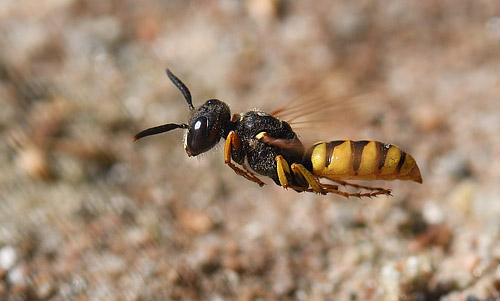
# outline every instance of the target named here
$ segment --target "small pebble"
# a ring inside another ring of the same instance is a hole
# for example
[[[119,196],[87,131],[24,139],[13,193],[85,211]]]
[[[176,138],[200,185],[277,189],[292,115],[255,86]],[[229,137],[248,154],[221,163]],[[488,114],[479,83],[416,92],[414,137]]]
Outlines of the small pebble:
[[[25,285],[26,280],[26,276],[25,272],[23,268],[19,266],[18,266],[14,268],[7,274],[7,278],[8,282],[15,286],[19,286],[20,287]]]
[[[200,234],[209,231],[215,225],[207,214],[201,211],[184,211],[180,217],[180,221],[183,227],[192,232]]]
[[[12,268],[16,262],[17,258],[16,250],[11,246],[5,246],[0,249],[0,268],[6,270],[8,270]]]
[[[19,168],[25,172],[29,177],[37,179],[47,179],[51,177],[51,174],[49,168],[47,156],[40,148],[34,146],[32,147],[27,147],[19,151],[18,158],[18,162]]]
[[[45,299],[51,296],[54,292],[54,286],[55,284],[52,278],[49,274],[43,273],[36,277],[34,281],[35,283],[35,292],[37,297],[41,299]]]
[[[445,121],[443,115],[440,111],[435,108],[434,104],[429,105],[423,105],[416,108],[414,114],[412,115],[413,121],[418,129],[422,132],[431,132],[436,131],[444,127]]]

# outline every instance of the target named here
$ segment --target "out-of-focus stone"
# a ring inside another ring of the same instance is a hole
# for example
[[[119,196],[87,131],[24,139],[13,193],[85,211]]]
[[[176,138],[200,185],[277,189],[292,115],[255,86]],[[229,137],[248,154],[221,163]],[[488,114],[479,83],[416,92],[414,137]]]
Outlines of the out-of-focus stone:
[[[179,219],[182,226],[188,230],[192,232],[200,234],[208,231],[215,225],[211,219],[205,212],[201,211],[189,211],[187,210],[182,212]]]
[[[34,281],[35,293],[37,297],[41,299],[45,299],[51,296],[54,292],[55,288],[55,284],[53,279],[50,275],[50,274],[45,273],[41,273],[35,277]]]
[[[17,260],[17,254],[15,248],[11,246],[8,245],[3,247],[0,250],[0,269],[7,270],[11,269],[13,267]]]
[[[424,132],[433,132],[439,130],[443,128],[445,124],[445,120],[443,115],[440,110],[437,110],[433,103],[431,106],[429,103],[425,105],[420,105],[415,108],[412,114],[412,120],[419,131]]]
[[[49,168],[47,154],[40,149],[35,146],[29,146],[20,150],[18,154],[18,162],[19,168],[25,172],[28,176],[32,178],[43,179],[47,179],[51,177],[51,174]]]

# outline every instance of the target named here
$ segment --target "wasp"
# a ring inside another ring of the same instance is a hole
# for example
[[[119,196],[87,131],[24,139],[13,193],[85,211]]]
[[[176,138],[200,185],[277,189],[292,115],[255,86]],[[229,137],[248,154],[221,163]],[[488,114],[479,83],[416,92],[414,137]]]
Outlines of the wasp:
[[[277,185],[300,192],[313,192],[321,194],[331,193],[347,197],[371,197],[379,195],[391,195],[391,190],[378,187],[371,187],[348,182],[344,180],[409,180],[422,183],[421,173],[415,159],[397,146],[372,140],[339,140],[327,142],[321,141],[306,149],[301,142],[289,123],[265,112],[255,109],[245,113],[231,115],[229,106],[221,100],[210,99],[197,109],[193,106],[191,94],[187,86],[167,68],[167,76],[180,91],[185,99],[192,114],[188,123],[170,123],[150,128],[140,132],[133,137],[134,141],[144,137],[170,131],[178,128],[187,130],[184,139],[184,147],[188,156],[196,156],[211,149],[223,138],[225,139],[224,162],[237,174],[263,187],[264,183],[256,174],[271,178]],[[358,192],[341,191],[338,185],[354,187]],[[337,184],[321,183],[320,178],[325,178]]]

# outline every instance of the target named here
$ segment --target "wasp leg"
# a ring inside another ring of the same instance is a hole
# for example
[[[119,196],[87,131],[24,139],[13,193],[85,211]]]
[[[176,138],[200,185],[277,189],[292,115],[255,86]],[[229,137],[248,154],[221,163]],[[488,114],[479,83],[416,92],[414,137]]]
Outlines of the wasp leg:
[[[298,176],[302,176],[307,182],[310,186],[314,192],[321,193],[325,194],[324,193],[322,185],[313,175],[312,173],[305,168],[302,164],[294,163],[293,163],[291,167],[293,173]]]
[[[378,191],[362,193],[351,193],[334,189],[326,188],[324,194],[328,193],[332,193],[337,194],[343,196],[347,198],[352,197],[356,197],[360,198],[363,197],[367,197],[371,198],[380,195],[389,195],[390,192],[384,191]],[[321,184],[322,186],[326,187],[328,186],[323,186],[326,184]]]
[[[248,166],[246,162],[245,162],[241,165],[245,171],[252,176],[257,178],[257,176],[255,172]]]
[[[288,164],[284,157],[280,155],[277,155],[275,159],[277,163],[277,170],[278,178],[282,187],[286,189],[290,186],[290,180],[289,182],[290,174],[290,169]]]
[[[241,165],[245,171],[253,176],[257,176],[256,175],[250,168],[246,163],[247,162],[242,163]]]
[[[371,198],[380,195],[391,195],[391,190],[375,187],[371,187],[355,184],[349,183],[345,181],[339,180],[331,180],[337,183],[344,186],[349,186],[360,189],[366,189],[371,191],[369,192],[363,192],[351,193],[339,190],[338,189],[338,185],[332,185],[328,184],[320,183],[322,187],[326,189],[330,193],[334,193],[348,198],[351,197],[356,197],[360,198],[363,197],[367,197]]]
[[[292,171],[296,174],[301,174],[307,181],[311,187],[314,192],[323,194],[332,193],[340,195],[348,198],[351,197],[359,197],[357,198],[366,197],[372,197],[383,194],[386,195],[390,195],[390,190],[382,189],[372,189],[375,191],[371,192],[361,193],[362,192],[352,193],[338,190],[338,186],[336,185],[325,184],[318,181],[311,172],[306,169],[302,164],[293,163],[291,167]],[[350,185],[358,188],[366,188],[363,186],[354,184]],[[345,184],[349,185],[351,184],[343,181],[339,181],[338,184]],[[308,189],[304,191],[309,191]]]
[[[275,159],[277,163],[277,170],[278,178],[282,187],[286,189],[291,188],[297,191],[304,192],[314,192],[313,188],[292,185],[290,184],[291,180],[291,171],[289,166],[286,160],[283,156],[279,155],[275,157]],[[303,179],[302,175],[297,175],[296,173],[296,176],[301,176]]]
[[[337,193],[338,186],[334,185],[323,184],[318,181],[303,165],[296,163],[292,163],[291,170],[285,158],[279,154],[275,159],[277,163],[277,172],[280,183],[282,187],[287,188],[291,188],[298,191],[314,192],[324,194],[331,192]],[[309,185],[308,187],[296,186],[290,184],[291,173],[292,171],[295,177],[299,177],[305,180]]]
[[[360,189],[364,189],[372,191],[381,191],[388,195],[391,195],[391,191],[392,190],[379,187],[373,187],[356,184],[347,182],[342,180],[336,179],[335,180],[331,179],[330,180],[335,182],[341,185],[345,186],[349,186]]]
[[[224,151],[224,157],[225,163],[231,168],[239,175],[244,177],[247,179],[256,183],[261,187],[266,184],[260,180],[260,179],[244,170],[243,170],[232,163],[232,151],[234,150],[241,153],[241,147],[242,147],[240,138],[238,136],[234,131],[230,131],[226,139]]]

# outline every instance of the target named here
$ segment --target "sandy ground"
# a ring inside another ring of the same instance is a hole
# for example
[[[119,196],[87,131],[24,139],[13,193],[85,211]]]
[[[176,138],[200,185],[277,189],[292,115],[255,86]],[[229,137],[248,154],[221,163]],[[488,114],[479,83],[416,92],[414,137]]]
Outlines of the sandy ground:
[[[53,0],[31,1],[2,0],[0,10],[0,299],[7,300],[367,300],[499,300],[500,288],[500,1],[282,1],[278,0],[142,1]],[[393,196],[361,200],[286,191],[268,180],[263,188],[238,176],[223,164],[222,145],[198,158],[188,158],[184,152],[181,130],[131,143],[133,135],[144,128],[168,122],[185,122],[190,114],[181,95],[164,74],[167,65],[190,87],[196,105],[213,96],[227,102],[235,113],[258,107],[270,111],[298,98],[322,101],[311,106],[323,115],[314,122],[296,124],[303,141],[368,138],[397,144],[417,159],[425,184],[402,182],[375,183],[393,190]]]

